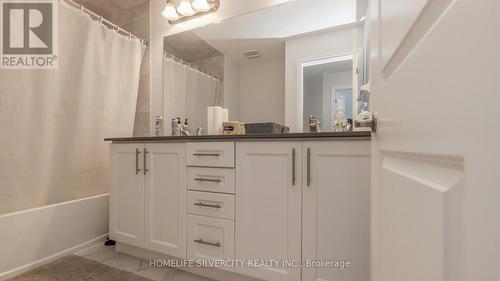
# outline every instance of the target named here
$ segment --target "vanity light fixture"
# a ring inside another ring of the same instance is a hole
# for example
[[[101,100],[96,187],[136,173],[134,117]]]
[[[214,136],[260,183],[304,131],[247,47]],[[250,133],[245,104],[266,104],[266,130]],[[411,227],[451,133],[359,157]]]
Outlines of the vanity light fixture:
[[[220,5],[220,0],[182,0],[178,1],[172,0],[167,0],[166,5],[162,13],[162,16],[167,19],[169,23],[174,24],[188,20],[210,13],[217,11]],[[178,3],[177,7],[175,3]]]
[[[177,12],[175,5],[172,3],[168,2],[165,7],[162,13],[162,16],[168,20],[177,20],[181,17],[180,16]]]
[[[208,2],[208,0],[193,0],[192,5],[193,9],[199,12],[205,12],[211,9],[211,7]]]
[[[194,15],[196,12],[193,8],[190,0],[181,0],[181,1],[178,7],[177,8],[178,13],[183,16],[188,17]]]

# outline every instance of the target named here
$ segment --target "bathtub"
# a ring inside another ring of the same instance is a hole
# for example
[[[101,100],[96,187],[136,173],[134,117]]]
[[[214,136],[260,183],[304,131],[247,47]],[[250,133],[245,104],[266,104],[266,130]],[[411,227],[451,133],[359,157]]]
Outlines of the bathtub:
[[[108,233],[109,193],[99,195],[21,211],[0,215],[0,281],[5,280],[65,255],[71,254],[104,241],[107,237]]]

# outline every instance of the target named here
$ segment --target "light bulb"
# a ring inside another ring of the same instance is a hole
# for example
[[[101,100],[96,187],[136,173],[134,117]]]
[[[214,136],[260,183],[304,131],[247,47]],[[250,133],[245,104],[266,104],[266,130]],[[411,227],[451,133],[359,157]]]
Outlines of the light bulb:
[[[173,3],[167,3],[162,13],[162,16],[168,20],[178,20],[180,17],[176,10],[176,9]]]
[[[196,11],[203,12],[209,11],[211,8],[211,7],[208,2],[208,0],[193,0],[192,5],[192,6]]]
[[[178,13],[184,16],[191,16],[195,14],[196,13],[192,8],[190,0],[181,0],[181,1],[178,7],[177,8]]]

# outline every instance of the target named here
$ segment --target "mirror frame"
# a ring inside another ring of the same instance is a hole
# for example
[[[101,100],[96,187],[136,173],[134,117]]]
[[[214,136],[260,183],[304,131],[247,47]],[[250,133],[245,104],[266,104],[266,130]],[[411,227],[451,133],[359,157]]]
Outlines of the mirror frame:
[[[358,93],[354,86],[357,82],[354,76],[356,76],[355,70],[357,64],[354,59],[354,54],[352,53],[345,54],[339,54],[339,55],[324,57],[311,58],[304,60],[297,61],[297,101],[298,99],[296,112],[297,128],[298,129],[303,132],[304,130],[304,99],[303,76],[305,67],[335,62],[339,62],[348,60],[352,60],[353,64],[353,81],[352,79],[353,92],[352,97],[353,101],[352,105],[353,109],[353,116],[357,111],[357,103]],[[322,131],[331,131],[330,128],[322,128]]]

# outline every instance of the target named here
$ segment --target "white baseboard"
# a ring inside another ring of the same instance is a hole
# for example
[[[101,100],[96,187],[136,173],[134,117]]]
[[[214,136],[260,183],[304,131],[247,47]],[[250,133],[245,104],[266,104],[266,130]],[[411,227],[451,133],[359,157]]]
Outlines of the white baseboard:
[[[66,255],[72,254],[105,241],[108,235],[109,194],[100,195],[13,213],[0,215],[0,248],[2,253],[0,257],[0,281],[6,280]]]

